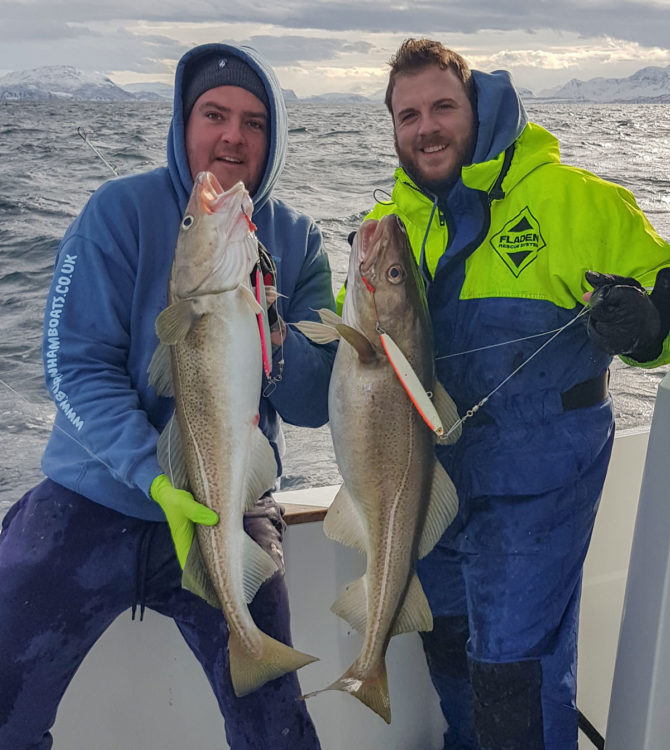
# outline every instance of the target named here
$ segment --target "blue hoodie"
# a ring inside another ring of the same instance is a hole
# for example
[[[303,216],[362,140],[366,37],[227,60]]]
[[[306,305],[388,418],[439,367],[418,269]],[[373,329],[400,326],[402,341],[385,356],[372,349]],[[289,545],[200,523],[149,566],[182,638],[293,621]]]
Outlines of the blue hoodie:
[[[280,316],[288,322],[315,318],[314,309],[334,306],[329,265],[320,233],[313,220],[270,195],[284,166],[288,133],[286,111],[279,83],[270,67],[250,48],[211,43],[190,50],[179,62],[176,73],[173,115],[167,142],[167,167],[110,181],[96,191],[66,233],[58,249],[53,279],[46,304],[43,349],[47,387],[57,405],[56,421],[42,459],[42,469],[48,477],[98,503],[140,519],[165,521],[162,509],[149,497],[149,486],[161,470],[156,457],[157,438],[173,412],[173,400],[158,396],[148,382],[147,368],[157,343],[154,321],[167,302],[167,285],[179,228],[193,184],[185,149],[182,97],[184,66],[195,57],[215,53],[236,55],[246,61],[262,78],[270,104],[270,134],[268,158],[262,180],[253,197],[257,235],[277,264]],[[316,427],[327,422],[327,393],[334,352],[333,348],[317,346],[289,326],[283,349],[275,352],[272,376],[282,375],[273,391],[260,399],[261,427],[274,446],[279,472],[280,418],[297,425]]]

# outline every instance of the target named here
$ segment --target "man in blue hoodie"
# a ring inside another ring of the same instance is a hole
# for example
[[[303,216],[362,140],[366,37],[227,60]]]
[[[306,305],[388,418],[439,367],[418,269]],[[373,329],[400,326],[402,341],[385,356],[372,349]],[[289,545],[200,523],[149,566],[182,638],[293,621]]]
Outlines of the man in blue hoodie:
[[[216,515],[170,485],[156,460],[157,439],[173,412],[172,399],[160,397],[148,383],[147,368],[157,344],[153,321],[166,305],[167,284],[179,227],[198,171],[213,171],[225,190],[242,179],[253,198],[257,236],[273,257],[279,296],[273,330],[272,386],[260,400],[260,427],[273,445],[280,475],[280,418],[297,425],[315,427],[327,422],[327,396],[333,349],[317,346],[283,323],[313,317],[316,309],[333,306],[330,268],[315,222],[271,196],[283,167],[287,145],[287,117],[281,90],[273,71],[252,49],[212,43],[190,50],[178,63],[166,167],[109,182],[96,191],[60,243],[46,309],[43,349],[47,384],[58,410],[41,466],[47,478],[16,503],[4,517],[0,549],[0,750],[45,750],[52,746],[51,728],[61,698],[83,658],[111,622],[127,608],[148,607],[173,618],[207,674],[225,720],[226,735],[231,749],[312,749],[320,747],[294,672],[278,678],[241,699],[234,696],[228,665],[227,628],[223,613],[181,587],[181,562],[193,536],[193,522],[216,523]],[[264,583],[249,608],[261,630],[290,644],[288,597],[281,571]],[[283,515],[269,493],[245,515],[245,529],[274,559],[282,572]]]
[[[425,281],[434,335],[437,376],[465,416],[457,444],[437,447],[437,454],[459,491],[459,513],[431,553],[419,562],[419,576],[434,614],[434,629],[422,637],[429,667],[448,724],[444,750],[577,750],[576,667],[578,614],[582,569],[611,452],[614,429],[612,403],[607,391],[607,369],[615,353],[631,364],[650,368],[670,361],[670,246],[655,232],[627,190],[560,162],[557,139],[529,121],[507,73],[471,71],[463,58],[436,41],[408,39],[393,57],[385,102],[392,116],[398,161],[391,201],[376,204],[368,219],[394,213],[402,218]]]

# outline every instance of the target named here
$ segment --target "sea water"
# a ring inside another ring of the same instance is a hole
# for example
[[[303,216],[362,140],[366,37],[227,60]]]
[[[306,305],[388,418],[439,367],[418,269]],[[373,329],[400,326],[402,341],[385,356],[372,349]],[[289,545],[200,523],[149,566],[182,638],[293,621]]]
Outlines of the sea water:
[[[40,456],[49,434],[55,409],[45,390],[40,352],[43,311],[58,241],[94,190],[113,175],[112,168],[121,176],[163,165],[171,107],[169,103],[46,102],[0,104],[0,388],[0,516],[26,490],[41,479]],[[276,195],[313,216],[321,229],[332,268],[334,291],[339,289],[346,275],[349,248],[347,237],[359,224],[378,196],[390,191],[396,162],[390,117],[381,103],[317,105],[299,102],[289,104],[290,137],[288,159]],[[563,162],[583,167],[629,188],[659,233],[670,240],[670,105],[543,103],[528,102],[529,116],[559,137]],[[295,488],[339,483],[328,427],[311,429],[285,426],[287,448],[281,487]],[[611,383],[618,429],[649,425],[658,384],[668,368],[646,371],[614,361]],[[104,161],[84,141],[83,136],[98,150]]]

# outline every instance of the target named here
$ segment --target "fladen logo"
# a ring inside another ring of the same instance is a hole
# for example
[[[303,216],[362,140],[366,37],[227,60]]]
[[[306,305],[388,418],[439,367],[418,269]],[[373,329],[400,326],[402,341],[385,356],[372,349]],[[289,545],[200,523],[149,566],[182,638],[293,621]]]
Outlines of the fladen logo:
[[[535,260],[539,251],[546,245],[541,233],[539,222],[535,218],[527,205],[519,214],[505,224],[502,229],[491,238],[490,242],[494,249],[516,277]]]

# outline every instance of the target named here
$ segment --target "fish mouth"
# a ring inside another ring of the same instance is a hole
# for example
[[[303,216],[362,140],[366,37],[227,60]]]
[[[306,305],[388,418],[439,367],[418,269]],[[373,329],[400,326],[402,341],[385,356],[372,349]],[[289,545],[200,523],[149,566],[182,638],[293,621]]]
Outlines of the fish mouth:
[[[379,229],[381,222],[375,219],[368,219],[360,226],[355,239],[357,255],[357,260],[362,270],[368,270],[373,261],[376,254],[375,249],[378,245],[377,239],[380,234]]]
[[[407,235],[404,223],[396,214],[384,215],[380,220],[369,219],[362,223],[358,231],[355,240],[355,244],[357,252],[357,259],[361,274],[365,276],[371,272],[374,276],[374,265],[393,236],[398,232],[405,236]]]
[[[200,198],[203,211],[208,214],[213,214],[218,212],[228,200],[237,194],[245,192],[245,187],[241,181],[232,186],[228,191],[224,191],[217,177],[212,172],[204,171],[197,174],[195,181],[199,188]]]

